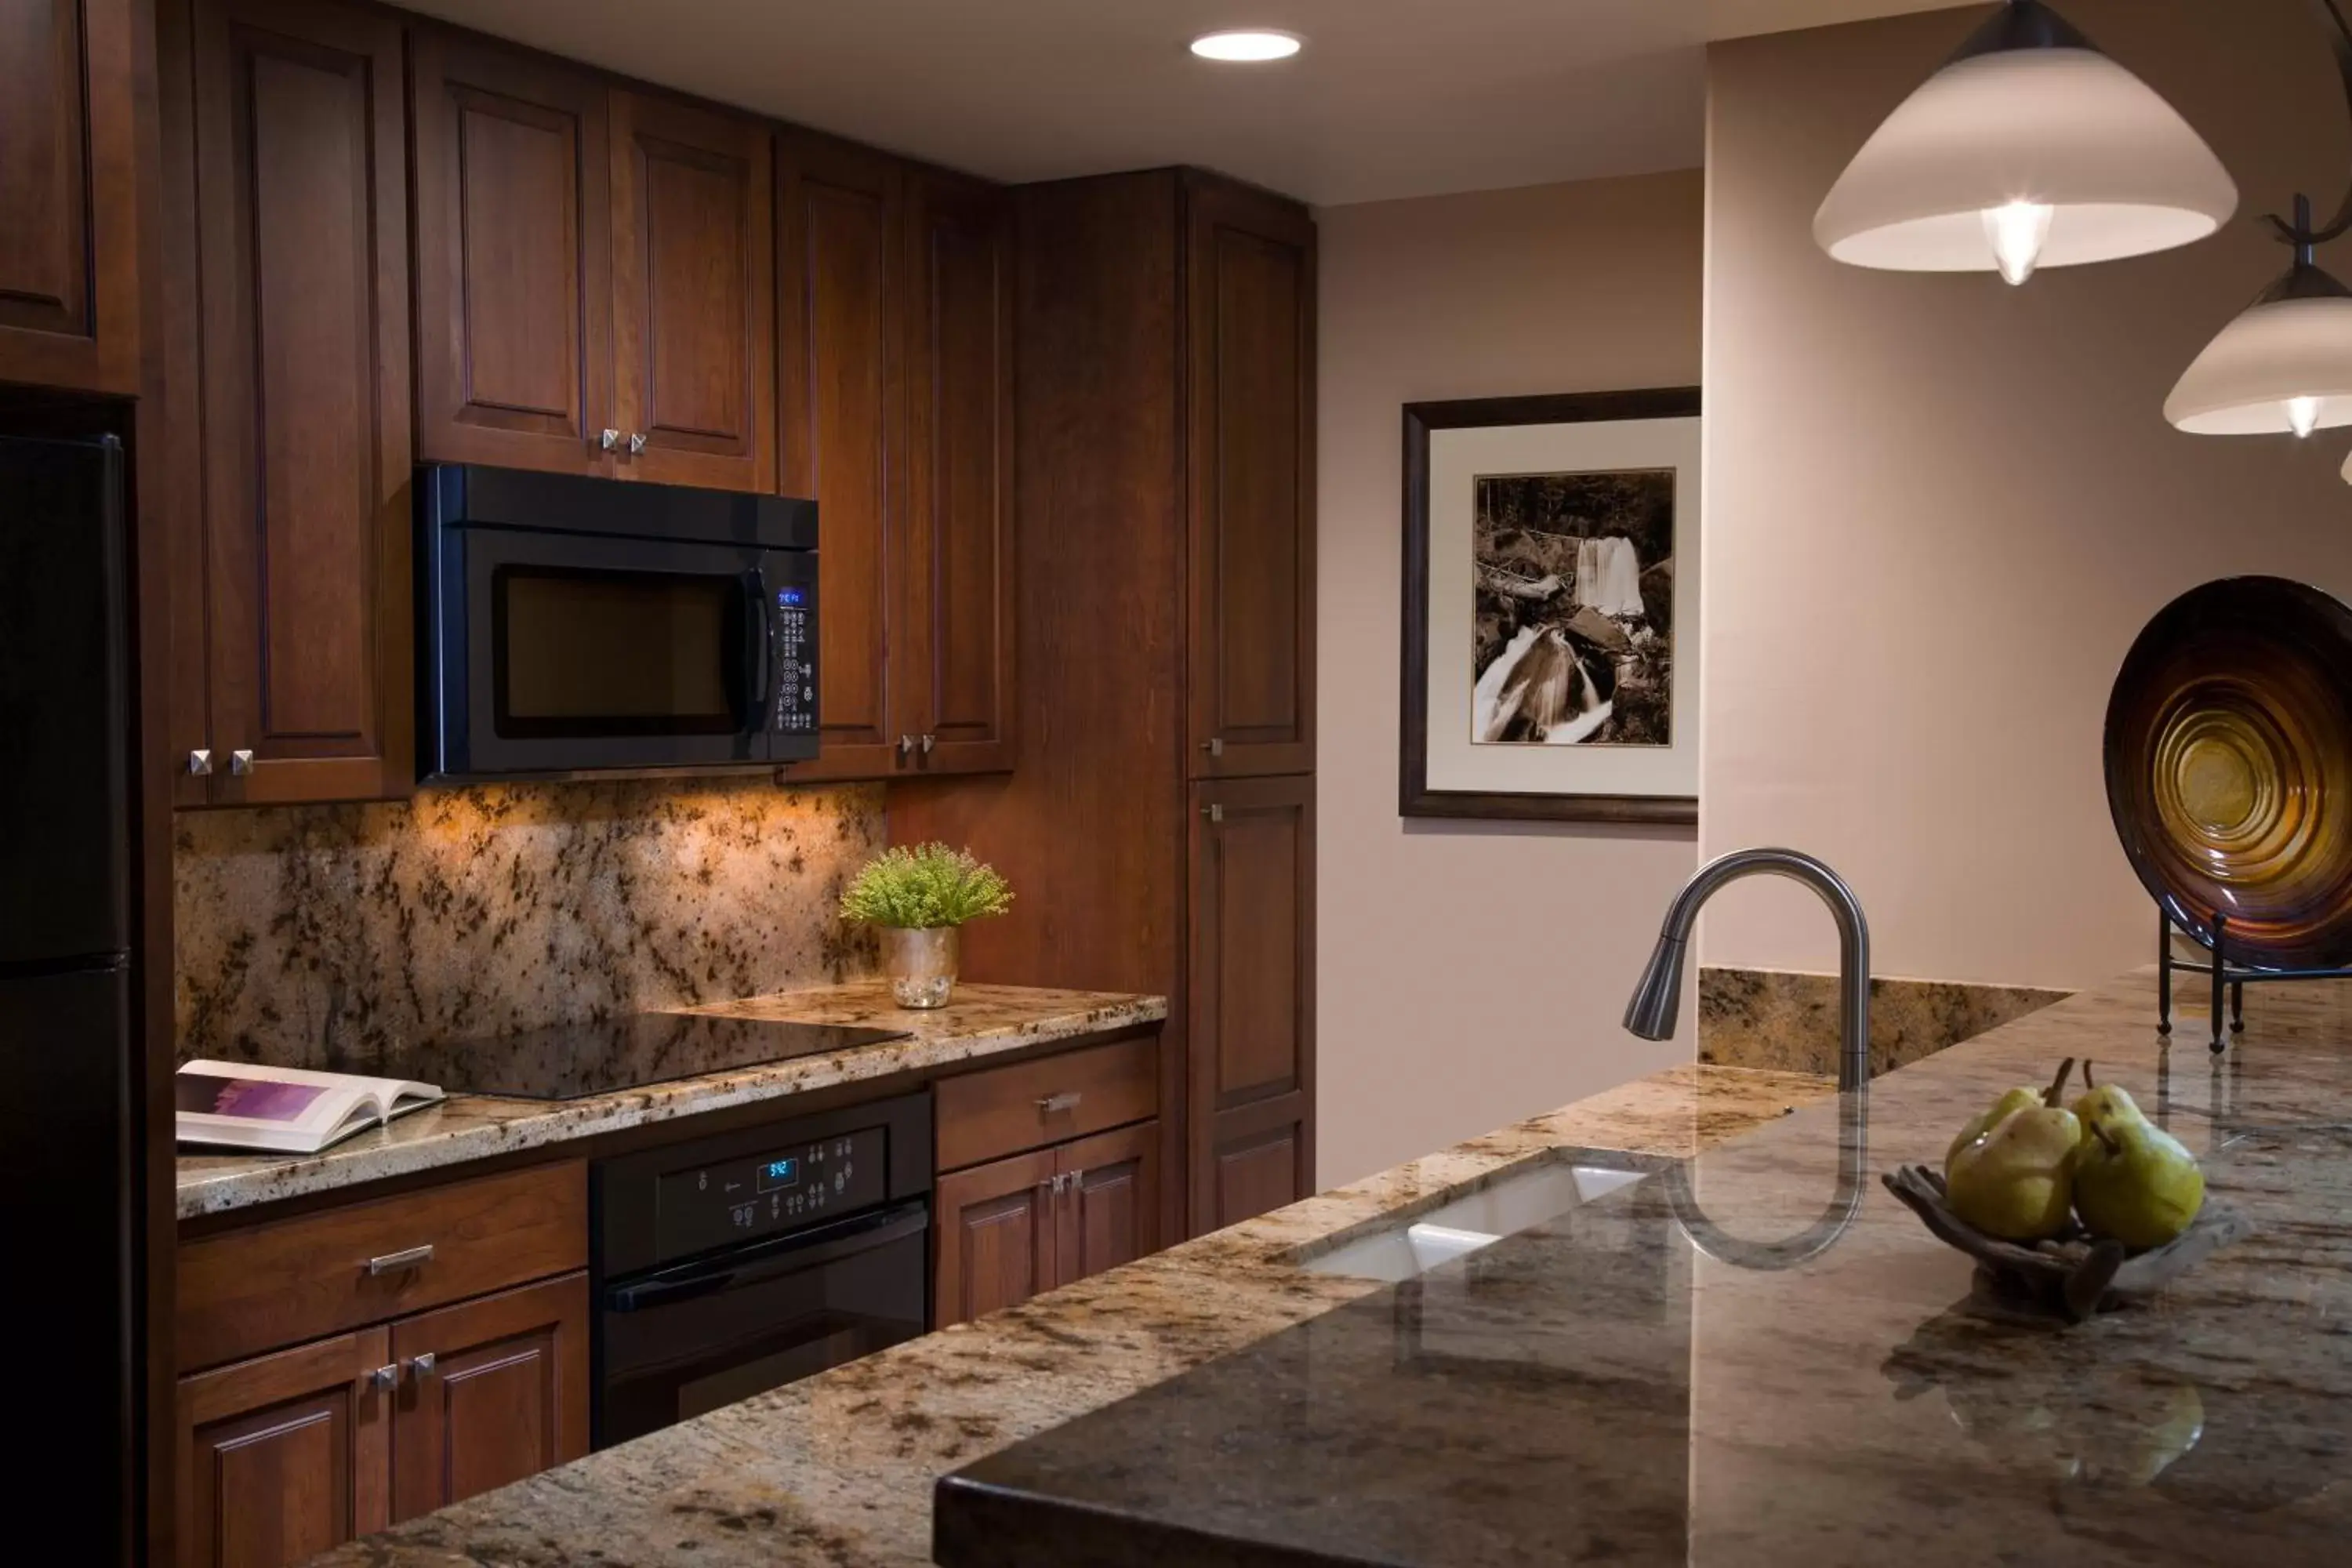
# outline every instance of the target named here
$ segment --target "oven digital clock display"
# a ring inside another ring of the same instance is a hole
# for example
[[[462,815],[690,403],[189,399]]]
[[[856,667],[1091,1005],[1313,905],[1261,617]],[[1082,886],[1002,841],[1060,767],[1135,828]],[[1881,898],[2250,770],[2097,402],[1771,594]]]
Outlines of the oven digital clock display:
[[[759,1166],[757,1176],[757,1191],[764,1192],[794,1186],[800,1182],[801,1162],[796,1156],[766,1161]]]

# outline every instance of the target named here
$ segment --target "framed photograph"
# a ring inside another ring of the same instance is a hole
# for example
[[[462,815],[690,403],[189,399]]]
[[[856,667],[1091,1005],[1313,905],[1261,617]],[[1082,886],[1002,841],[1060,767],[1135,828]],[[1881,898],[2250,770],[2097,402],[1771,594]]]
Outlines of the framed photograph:
[[[1664,389],[1413,404],[1404,406],[1404,533],[1400,814],[1417,816],[1693,824],[1697,818],[1700,409],[1698,388]]]

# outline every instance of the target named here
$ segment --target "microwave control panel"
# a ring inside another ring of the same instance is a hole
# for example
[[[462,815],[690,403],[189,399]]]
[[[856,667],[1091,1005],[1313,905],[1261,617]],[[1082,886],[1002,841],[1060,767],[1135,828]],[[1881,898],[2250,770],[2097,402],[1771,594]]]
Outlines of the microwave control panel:
[[[870,1127],[807,1142],[667,1173],[659,1177],[656,1216],[658,1255],[669,1258],[817,1224],[882,1202],[887,1196],[887,1131]]]
[[[772,664],[774,706],[770,729],[782,735],[814,735],[817,728],[815,595],[813,587],[797,583],[773,587]]]

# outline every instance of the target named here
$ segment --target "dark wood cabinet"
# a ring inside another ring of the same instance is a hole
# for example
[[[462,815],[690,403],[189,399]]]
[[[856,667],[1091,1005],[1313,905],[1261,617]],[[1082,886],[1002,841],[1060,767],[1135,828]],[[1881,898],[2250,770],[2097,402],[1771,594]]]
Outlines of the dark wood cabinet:
[[[1188,754],[1194,777],[1307,773],[1314,769],[1314,416],[1316,251],[1313,223],[1295,205],[1215,181],[1188,180],[1186,293],[1190,352],[1187,437],[1190,641],[1187,668]]]
[[[1160,993],[1172,999],[1161,1055],[1161,1235],[1193,1234],[1283,1202],[1312,1186],[1311,879],[1306,875],[1314,763],[1314,228],[1305,207],[1197,172],[1166,170],[1024,186],[1015,192],[1016,635],[1023,664],[1013,712],[1020,766],[1009,778],[894,790],[888,804],[892,840],[968,843],[1023,890],[1009,916],[969,930],[963,972],[974,980]],[[1255,796],[1201,793],[1260,776],[1290,805],[1282,832],[1203,837],[1205,805],[1256,808]],[[1228,852],[1245,859],[1239,881],[1213,879]],[[1292,876],[1262,858],[1284,834]],[[1262,882],[1276,902],[1252,909]]]
[[[904,166],[896,160],[816,136],[786,132],[777,142],[777,273],[781,396],[781,489],[818,501],[821,531],[819,604],[821,755],[791,770],[796,778],[887,778],[905,761],[898,745],[906,705],[898,684],[912,675],[892,653],[900,631],[901,575],[906,561],[903,343],[900,335]]]
[[[391,1327],[391,1355],[404,1374],[394,1424],[391,1510],[394,1521],[425,1513],[580,1457],[589,1443],[589,1293],[584,1271],[399,1321]]]
[[[1012,230],[1009,202],[1001,188],[927,171],[913,181],[908,331],[908,433],[907,563],[899,576],[905,592],[904,636],[895,649],[902,663],[903,732],[918,737],[915,764],[925,772],[989,772],[1013,766],[1013,587],[1011,516],[1013,453]]]
[[[1160,1247],[1160,1123],[1149,1121],[939,1176],[934,1198],[939,1234],[936,1260],[934,1327],[969,1321],[1153,1252]]]
[[[740,489],[775,488],[773,277],[770,128],[763,122],[614,85],[597,71],[422,24],[414,29],[419,451],[427,460],[467,461]]]
[[[614,426],[625,433],[625,472],[642,479],[742,490],[772,490],[775,488],[774,366],[771,130],[765,123],[617,88],[610,96]]]
[[[1192,786],[1191,953],[1189,968],[1192,1208],[1206,1228],[1223,1227],[1313,1193],[1313,779],[1307,775],[1215,781]]]
[[[964,1321],[1024,1301],[1055,1285],[1055,1151],[1046,1148],[940,1177],[934,1193],[937,1232],[934,1328]]]
[[[201,505],[177,508],[174,524],[200,534],[174,551],[204,570],[183,588],[182,612],[203,626],[206,795],[216,804],[367,798],[404,795],[414,785],[407,226],[402,37],[397,19],[368,8],[279,0],[196,0],[193,15],[193,165],[194,220],[173,263],[198,279],[195,385],[173,384],[172,420],[201,431]],[[191,773],[205,773],[205,758],[191,753]]]
[[[141,391],[134,106],[133,0],[0,0],[0,381],[131,396]]]
[[[1159,1249],[1160,1126],[1151,1121],[1066,1144],[1059,1151],[1059,1173],[1064,1180],[1056,1229],[1056,1284],[1067,1283],[1108,1270]]]
[[[388,1525],[393,1370],[387,1330],[373,1327],[181,1379],[177,1399],[176,1557],[183,1568],[278,1568]]]
[[[817,136],[786,132],[778,139],[778,279],[782,391],[782,489],[818,500],[821,521],[822,756],[792,771],[797,779],[867,778],[1003,771],[1013,766],[1015,661],[1013,630],[1011,208],[1001,188],[909,165]]]
[[[415,148],[417,447],[422,458],[581,473],[611,473],[620,459],[602,444],[602,430],[614,426],[612,161],[606,82],[595,73],[427,26],[412,30],[411,107]]]

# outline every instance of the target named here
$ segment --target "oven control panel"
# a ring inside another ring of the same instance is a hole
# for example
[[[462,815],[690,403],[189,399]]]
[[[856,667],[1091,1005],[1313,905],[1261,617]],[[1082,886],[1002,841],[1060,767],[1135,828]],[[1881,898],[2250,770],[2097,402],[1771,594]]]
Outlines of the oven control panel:
[[[882,1202],[887,1196],[887,1130],[871,1127],[665,1173],[659,1178],[656,1205],[656,1246],[661,1257],[676,1257],[823,1223]]]

